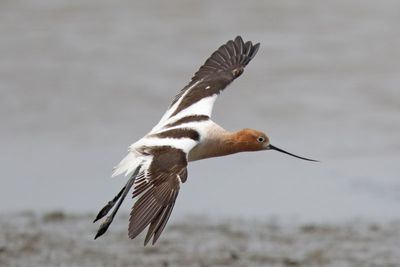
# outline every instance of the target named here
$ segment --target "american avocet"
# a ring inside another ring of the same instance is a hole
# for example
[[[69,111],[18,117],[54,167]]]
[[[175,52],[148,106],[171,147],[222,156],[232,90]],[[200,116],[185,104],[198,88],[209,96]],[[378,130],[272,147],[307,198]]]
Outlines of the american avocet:
[[[117,195],[100,210],[94,222],[104,217],[120,199],[113,212],[100,226],[95,239],[105,233],[127,194],[133,185],[133,198],[139,197],[132,209],[130,215],[128,235],[133,239],[149,225],[144,245],[153,237],[152,244],[156,242],[163,230],[169,218],[181,186],[187,180],[187,162],[213,157],[222,156],[245,151],[276,150],[304,160],[315,161],[289,153],[270,144],[269,139],[265,133],[251,129],[245,129],[235,132],[230,132],[224,129],[210,119],[214,102],[221,91],[243,73],[244,68],[256,54],[259,48],[259,43],[253,45],[250,41],[244,43],[243,39],[239,36],[220,47],[211,55],[194,75],[188,85],[178,93],[159,122],[149,133],[129,147],[128,154],[114,169],[112,177],[123,174],[130,177],[126,184]]]

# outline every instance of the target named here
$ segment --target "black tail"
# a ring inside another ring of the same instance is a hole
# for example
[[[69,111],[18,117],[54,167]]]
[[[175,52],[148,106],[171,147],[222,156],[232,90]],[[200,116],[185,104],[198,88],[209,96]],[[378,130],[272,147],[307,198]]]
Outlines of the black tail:
[[[128,193],[133,185],[136,177],[138,173],[141,166],[138,166],[135,171],[125,185],[118,194],[101,209],[93,222],[95,222],[107,215],[119,199],[120,199],[117,205],[110,216],[107,217],[105,221],[101,224],[94,239],[96,239],[105,233],[112,222],[117,212],[125,198]]]

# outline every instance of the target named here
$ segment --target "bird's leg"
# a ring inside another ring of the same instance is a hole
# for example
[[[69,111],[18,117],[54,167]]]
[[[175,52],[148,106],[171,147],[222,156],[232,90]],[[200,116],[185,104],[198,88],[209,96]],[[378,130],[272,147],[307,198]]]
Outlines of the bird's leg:
[[[120,198],[126,187],[126,184],[117,195],[102,208],[97,215],[94,221],[92,222],[94,223],[108,214],[108,213],[115,204],[119,198]]]
[[[107,203],[107,205],[101,209],[95,220],[96,221],[101,218],[105,216],[115,204],[118,199],[120,198],[120,199],[117,205],[110,216],[107,217],[105,221],[101,224],[95,237],[95,239],[104,234],[107,230],[109,226],[112,222],[117,212],[133,184],[138,173],[140,168],[140,166],[139,166],[132,175],[130,179],[128,180],[126,184],[114,199]]]

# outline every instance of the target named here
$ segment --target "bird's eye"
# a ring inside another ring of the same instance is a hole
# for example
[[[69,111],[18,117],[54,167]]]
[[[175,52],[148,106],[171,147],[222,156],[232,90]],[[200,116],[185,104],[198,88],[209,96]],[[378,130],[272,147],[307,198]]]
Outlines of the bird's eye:
[[[261,136],[257,138],[257,141],[261,143],[265,141],[265,138]]]

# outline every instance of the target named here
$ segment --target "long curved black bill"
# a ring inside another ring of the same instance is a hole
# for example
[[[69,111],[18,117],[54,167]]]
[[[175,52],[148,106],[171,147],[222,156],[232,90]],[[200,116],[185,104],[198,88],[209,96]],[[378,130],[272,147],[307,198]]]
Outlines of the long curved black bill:
[[[269,145],[269,149],[278,151],[289,155],[303,160],[311,161],[316,162],[320,162],[317,160],[311,159],[299,156],[293,154],[276,147],[272,145]]]

